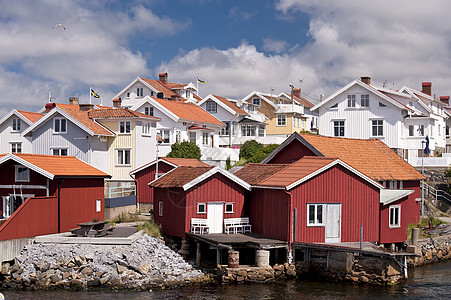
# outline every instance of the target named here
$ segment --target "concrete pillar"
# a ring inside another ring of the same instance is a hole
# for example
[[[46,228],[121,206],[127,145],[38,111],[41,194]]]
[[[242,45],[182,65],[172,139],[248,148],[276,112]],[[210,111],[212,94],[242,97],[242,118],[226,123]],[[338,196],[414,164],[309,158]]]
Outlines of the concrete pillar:
[[[231,268],[238,268],[239,266],[239,251],[228,250],[228,267]]]
[[[416,245],[418,244],[419,236],[419,228],[412,228],[412,245]]]
[[[257,250],[256,253],[256,263],[258,267],[264,267],[269,266],[269,262],[270,252],[267,250]]]

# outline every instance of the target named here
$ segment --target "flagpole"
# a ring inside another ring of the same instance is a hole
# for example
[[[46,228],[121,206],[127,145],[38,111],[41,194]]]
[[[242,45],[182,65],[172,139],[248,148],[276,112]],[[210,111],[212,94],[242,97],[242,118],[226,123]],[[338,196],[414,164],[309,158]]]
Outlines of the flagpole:
[[[92,92],[91,94],[92,89],[91,85],[90,87],[89,96],[90,94],[89,104],[92,104],[91,100],[92,102],[91,97]]]
[[[196,83],[197,93],[199,96],[198,82],[199,84],[199,78],[197,78]]]

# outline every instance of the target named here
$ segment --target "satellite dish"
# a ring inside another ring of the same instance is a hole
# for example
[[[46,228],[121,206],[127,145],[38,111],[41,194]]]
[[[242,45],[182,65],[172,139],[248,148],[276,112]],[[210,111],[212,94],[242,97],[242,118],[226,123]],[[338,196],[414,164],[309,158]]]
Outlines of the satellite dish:
[[[240,107],[243,105],[243,101],[240,99],[236,101],[237,106]]]

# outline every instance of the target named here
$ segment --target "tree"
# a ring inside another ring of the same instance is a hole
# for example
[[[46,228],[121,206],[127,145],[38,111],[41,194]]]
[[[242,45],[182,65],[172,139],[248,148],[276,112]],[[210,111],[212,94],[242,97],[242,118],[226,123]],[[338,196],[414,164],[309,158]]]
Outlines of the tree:
[[[246,141],[240,148],[240,158],[243,158],[247,160],[251,159],[252,156],[256,153],[258,149],[262,149],[263,147],[263,145],[255,140],[248,140],[250,141]]]
[[[228,158],[227,156],[225,167],[226,170],[228,170],[232,168],[230,155]]]
[[[270,144],[266,146],[258,149],[257,149],[250,159],[248,159],[248,162],[255,163],[259,163],[264,159],[275,149],[280,145],[276,144]]]
[[[171,146],[171,151],[172,152],[168,153],[167,157],[176,158],[181,158],[200,159],[201,157],[201,152],[199,147],[194,143],[186,141],[182,141],[184,142],[177,142],[172,145]]]

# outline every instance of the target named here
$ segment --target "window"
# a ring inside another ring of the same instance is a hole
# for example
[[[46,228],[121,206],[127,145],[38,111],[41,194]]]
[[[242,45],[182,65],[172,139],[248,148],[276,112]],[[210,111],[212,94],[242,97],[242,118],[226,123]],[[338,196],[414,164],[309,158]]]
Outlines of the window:
[[[322,204],[307,204],[307,211],[308,217],[307,215],[308,222],[307,226],[319,226],[324,225],[323,220],[323,211],[324,205]]]
[[[399,228],[400,226],[400,222],[401,206],[399,205],[391,205],[389,209],[389,227],[392,228]]]
[[[205,214],[206,212],[206,204],[204,203],[198,203],[197,206],[197,213],[200,214]]]
[[[154,116],[154,108],[152,107],[145,107],[145,111],[144,112],[145,114],[150,116]]]
[[[30,175],[29,168],[20,165],[16,165],[15,168],[15,181],[18,182],[29,182],[29,177]]]
[[[101,212],[101,199],[96,199],[96,212]]]
[[[409,136],[414,136],[414,126],[413,125],[409,125]]]
[[[159,201],[158,212],[159,216],[163,216],[163,202],[161,201]]]
[[[220,134],[222,136],[229,136],[229,132],[230,122],[226,121],[222,121],[226,126],[221,129]]]
[[[286,126],[286,115],[284,114],[278,114],[277,117],[277,126]]]
[[[252,100],[252,104],[256,106],[260,106],[260,98],[253,98]]]
[[[129,134],[131,131],[131,122],[129,121],[120,121],[119,124],[119,133],[124,134]]]
[[[127,92],[126,97],[126,98],[130,98],[130,92]]]
[[[356,105],[356,95],[347,95],[347,106],[350,107],[355,107]]]
[[[334,121],[334,136],[337,137],[344,136],[344,121]]]
[[[361,97],[361,107],[369,107],[369,94],[362,94]]]
[[[338,108],[338,103],[336,103],[329,108],[333,108],[332,109]]]
[[[379,103],[379,107],[387,107],[384,103],[380,102]]]
[[[260,137],[264,137],[265,135],[265,125],[259,125],[258,128],[258,136]]]
[[[205,146],[209,146],[209,139],[210,141],[209,136],[210,136],[208,132],[203,132],[202,135],[202,140],[203,142],[201,143]]]
[[[397,181],[389,181],[389,189],[397,189]]]
[[[118,149],[117,152],[117,165],[130,165],[131,160],[130,150],[128,149]]]
[[[419,132],[419,136],[424,136],[424,125],[419,125],[418,132]]]
[[[372,136],[383,136],[383,120],[372,120]]]
[[[233,203],[225,203],[225,208],[224,212],[227,213],[231,213],[235,212],[233,210]]]
[[[449,126],[446,126],[445,130],[445,134],[448,138],[450,134]]]
[[[13,118],[15,119],[12,119],[12,130],[15,131],[20,131],[21,129],[21,119],[17,118]]]
[[[21,153],[21,143],[17,143],[13,142],[12,144],[11,142],[11,153]]]
[[[163,143],[167,144],[170,143],[170,131],[168,130],[158,130],[157,133],[163,140]]]
[[[54,121],[54,133],[65,133],[67,132],[66,123],[66,119],[59,118],[55,118]]]
[[[142,135],[151,135],[151,123],[149,122],[143,122],[142,129]]]
[[[213,101],[207,101],[206,104],[206,111],[210,113],[216,113],[217,111],[217,104]]]
[[[68,150],[65,148],[56,148],[52,149],[52,155],[59,156],[67,156],[68,154]]]
[[[255,125],[247,124],[242,124],[241,126],[242,136],[255,136],[256,131],[256,127]]]
[[[142,97],[143,95],[143,88],[141,87],[139,88],[137,88],[137,97]]]
[[[185,93],[185,95],[187,99],[190,98],[191,94],[191,91],[190,90],[186,90]]]
[[[180,143],[181,141],[181,131],[177,130],[175,134],[176,140],[176,142]]]

